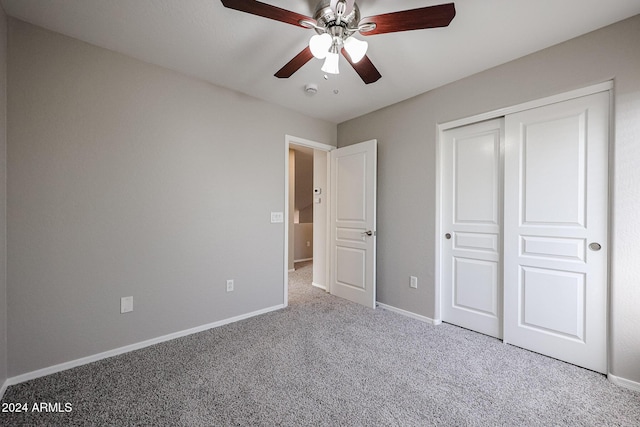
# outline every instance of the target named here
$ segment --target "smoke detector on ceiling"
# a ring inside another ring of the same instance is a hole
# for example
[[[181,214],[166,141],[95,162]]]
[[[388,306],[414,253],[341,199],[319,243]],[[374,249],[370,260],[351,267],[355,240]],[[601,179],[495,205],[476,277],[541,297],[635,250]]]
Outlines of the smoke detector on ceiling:
[[[317,84],[313,83],[310,83],[306,85],[304,89],[306,94],[310,96],[311,96],[315,95],[318,92],[318,88]]]

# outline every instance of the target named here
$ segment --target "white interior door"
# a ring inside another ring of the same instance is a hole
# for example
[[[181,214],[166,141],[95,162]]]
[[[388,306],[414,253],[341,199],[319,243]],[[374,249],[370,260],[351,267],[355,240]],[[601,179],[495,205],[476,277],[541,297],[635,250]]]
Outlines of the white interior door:
[[[377,140],[372,140],[331,151],[331,293],[335,295],[374,309],[376,296],[376,238],[375,234],[376,218],[376,188]]]
[[[609,95],[604,92],[506,116],[504,242],[504,341],[525,348],[600,372],[606,372],[607,256]]]
[[[502,189],[501,164],[502,118],[444,131],[442,142],[442,255],[442,320],[495,337],[502,338],[502,284],[501,245]]]

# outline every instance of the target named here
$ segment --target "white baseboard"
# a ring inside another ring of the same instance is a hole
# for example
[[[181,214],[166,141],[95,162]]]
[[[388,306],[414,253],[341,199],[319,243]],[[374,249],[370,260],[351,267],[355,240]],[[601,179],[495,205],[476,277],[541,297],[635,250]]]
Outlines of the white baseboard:
[[[314,259],[312,258],[307,258],[303,259],[298,259],[294,260],[294,263],[309,261],[311,261]]]
[[[312,282],[312,286],[314,286],[315,287],[323,290],[326,291],[326,287],[323,285],[318,284],[314,282]]]
[[[78,359],[12,377],[7,379],[2,389],[2,393],[9,386],[18,384],[27,381],[87,364],[157,344],[222,326],[284,308],[283,304],[278,305],[215,322],[188,329],[136,343]]]
[[[637,382],[616,376],[609,373],[607,376],[608,380],[617,385],[634,391],[640,392],[640,382]]]
[[[0,400],[2,400],[7,389],[9,385],[8,380],[5,380],[1,387],[0,388]]]
[[[441,324],[441,319],[433,319],[408,311],[391,306],[378,302],[377,303],[376,303],[378,307],[389,311],[395,312],[402,315],[419,320],[423,322],[428,323],[433,325],[437,325]]]

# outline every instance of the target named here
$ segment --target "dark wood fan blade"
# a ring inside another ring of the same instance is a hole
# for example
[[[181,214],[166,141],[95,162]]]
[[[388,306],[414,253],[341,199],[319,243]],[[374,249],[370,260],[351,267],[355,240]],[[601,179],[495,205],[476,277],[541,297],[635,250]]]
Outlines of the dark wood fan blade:
[[[290,61],[278,71],[275,74],[276,77],[281,78],[288,78],[309,61],[313,58],[310,48],[308,46],[298,54]]]
[[[376,23],[376,28],[370,31],[360,33],[364,36],[421,29],[424,29],[448,26],[456,14],[454,3],[445,4],[378,15],[362,19],[359,23]]]
[[[223,5],[228,8],[260,16],[282,22],[283,22],[305,28],[298,22],[301,20],[313,20],[306,16],[274,6],[254,0],[221,0]]]
[[[366,84],[374,83],[382,77],[377,69],[366,55],[358,62],[354,64],[346,51],[343,47],[342,53],[345,58],[351,65],[357,73],[362,79]]]

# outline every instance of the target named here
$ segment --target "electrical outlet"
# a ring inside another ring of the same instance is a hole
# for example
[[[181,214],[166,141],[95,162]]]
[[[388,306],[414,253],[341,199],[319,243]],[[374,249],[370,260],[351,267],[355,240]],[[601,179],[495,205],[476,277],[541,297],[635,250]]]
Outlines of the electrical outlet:
[[[234,280],[227,280],[226,283],[226,291],[228,292],[232,292],[234,289]]]
[[[133,312],[133,296],[129,296],[127,297],[122,297],[121,300],[121,313]]]
[[[410,287],[416,289],[417,289],[417,277],[413,276],[410,276]]]

